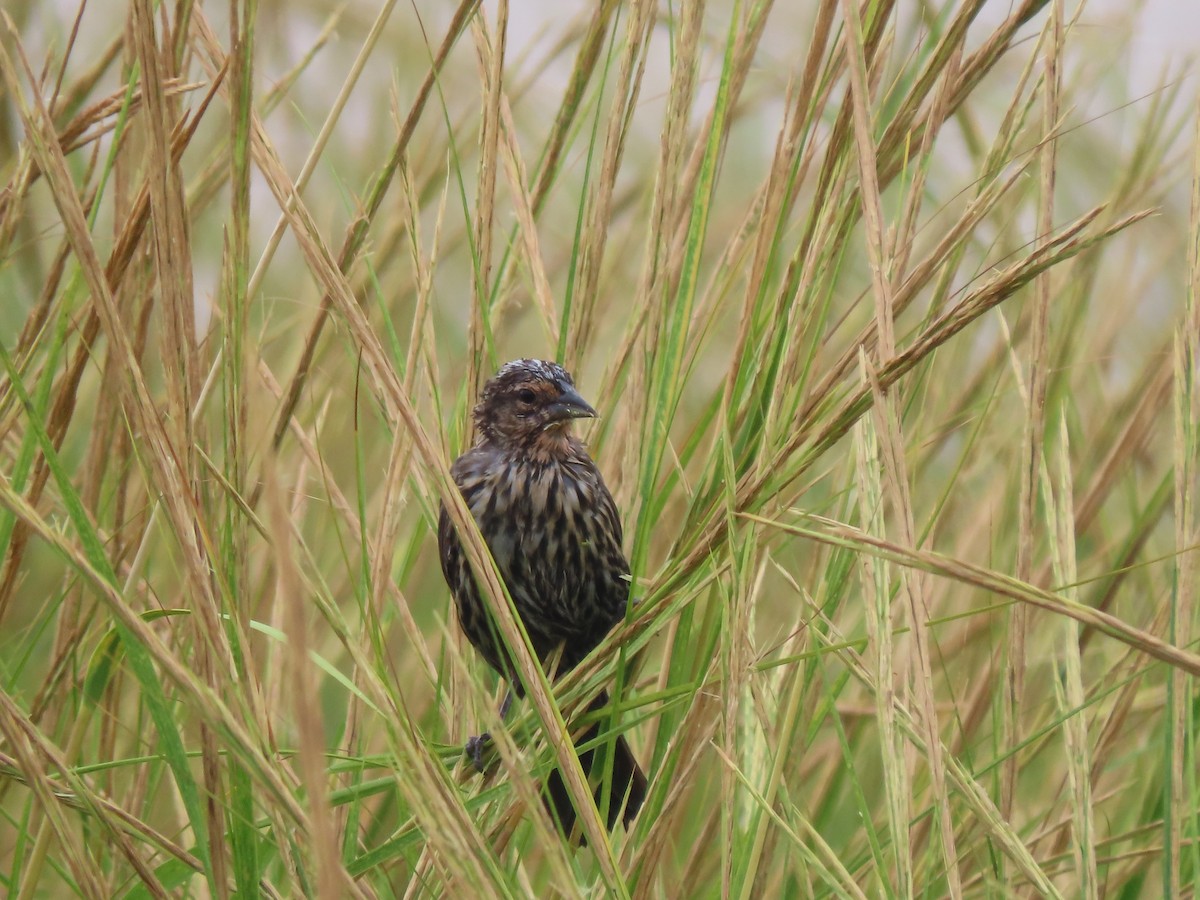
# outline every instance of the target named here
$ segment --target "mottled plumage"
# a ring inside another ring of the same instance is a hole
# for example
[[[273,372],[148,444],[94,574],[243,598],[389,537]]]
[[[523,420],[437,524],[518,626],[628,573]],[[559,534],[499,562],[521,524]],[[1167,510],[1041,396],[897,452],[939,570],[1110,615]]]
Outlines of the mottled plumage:
[[[622,549],[622,531],[616,505],[583,444],[569,432],[571,420],[596,414],[576,391],[570,375],[556,363],[525,359],[507,363],[487,384],[474,411],[478,442],[452,464],[452,474],[496,562],[536,652],[544,665],[561,645],[557,672],[566,672],[579,663],[624,616],[630,595],[629,566]],[[523,692],[465,557],[460,541],[443,507],[439,521],[439,546],[443,571],[454,598],[462,631],[484,659],[505,678],[519,697]],[[622,736],[615,743],[610,829],[620,809],[619,799],[629,791],[623,818],[629,824],[645,797],[646,779]],[[568,834],[576,816],[557,771],[546,784],[551,808]],[[585,751],[580,760],[587,772],[593,755]],[[579,742],[591,741],[600,732],[594,727]],[[596,709],[608,700],[602,695],[592,705]]]

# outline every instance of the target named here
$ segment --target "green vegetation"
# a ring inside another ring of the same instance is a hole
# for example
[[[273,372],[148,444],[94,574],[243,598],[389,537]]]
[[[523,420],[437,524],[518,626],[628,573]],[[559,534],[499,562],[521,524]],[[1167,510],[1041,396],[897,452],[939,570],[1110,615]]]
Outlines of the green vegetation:
[[[0,895],[13,896],[401,896],[856,897],[1177,896],[1200,877],[1200,628],[1195,549],[1200,541],[1200,207],[1195,81],[1168,70],[1160,91],[1131,98],[1123,83],[1125,28],[1054,0],[585,3],[241,4],[81,5],[13,0],[0,22]],[[473,394],[499,363],[520,355],[561,359],[602,416],[585,435],[623,511],[639,604],[585,665],[555,684],[539,678],[504,730],[495,718],[496,684],[457,632],[435,549],[436,506],[453,491],[445,466],[469,439]],[[585,815],[589,846],[574,851],[554,836],[536,792],[588,698],[613,681],[620,701],[605,719],[626,731],[652,778],[636,828],[608,837]],[[485,779],[462,762],[461,743],[484,727],[497,736],[497,768]]]

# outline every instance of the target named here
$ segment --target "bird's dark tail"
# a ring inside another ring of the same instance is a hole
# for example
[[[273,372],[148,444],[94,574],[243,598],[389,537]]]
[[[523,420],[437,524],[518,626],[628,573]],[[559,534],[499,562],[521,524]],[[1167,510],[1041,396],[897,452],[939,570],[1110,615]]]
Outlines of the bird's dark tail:
[[[612,750],[605,755],[611,765],[611,779],[603,778],[604,773],[594,770],[598,748],[589,749],[579,753],[581,767],[594,787],[594,798],[599,808],[602,801],[606,781],[611,781],[607,814],[607,826],[610,831],[614,828],[619,815],[627,829],[631,826],[647,795],[647,778],[625,738],[622,734],[611,744]],[[544,794],[545,806],[564,834],[570,836],[577,818],[577,812],[560,771],[556,767],[547,779]],[[601,734],[601,723],[595,723],[576,740],[576,747],[595,741]],[[607,693],[600,693],[589,706],[589,712],[601,709],[608,703]]]

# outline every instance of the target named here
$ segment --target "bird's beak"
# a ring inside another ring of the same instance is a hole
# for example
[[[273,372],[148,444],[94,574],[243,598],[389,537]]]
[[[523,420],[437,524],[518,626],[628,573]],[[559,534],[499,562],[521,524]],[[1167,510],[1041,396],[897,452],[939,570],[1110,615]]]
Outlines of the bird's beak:
[[[598,413],[571,387],[567,387],[562,392],[559,397],[549,408],[551,422],[557,422],[580,418],[596,417]]]

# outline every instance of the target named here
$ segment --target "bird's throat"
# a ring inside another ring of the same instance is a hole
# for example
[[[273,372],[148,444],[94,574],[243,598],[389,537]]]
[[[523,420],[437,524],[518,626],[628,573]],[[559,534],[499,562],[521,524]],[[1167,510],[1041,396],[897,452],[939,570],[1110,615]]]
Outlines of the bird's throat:
[[[573,455],[573,443],[569,429],[569,421],[550,423],[535,435],[529,445],[529,453],[531,458],[539,462],[549,462],[563,460]]]

